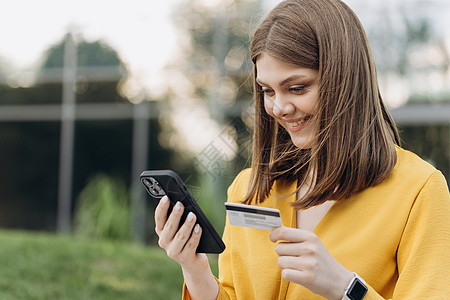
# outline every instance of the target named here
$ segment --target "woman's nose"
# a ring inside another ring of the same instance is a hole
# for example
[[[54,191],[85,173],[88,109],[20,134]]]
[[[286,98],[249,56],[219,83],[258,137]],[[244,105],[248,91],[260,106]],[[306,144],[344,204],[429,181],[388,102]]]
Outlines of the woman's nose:
[[[273,113],[278,117],[283,117],[291,114],[295,112],[295,107],[293,104],[287,97],[277,96],[273,101]]]

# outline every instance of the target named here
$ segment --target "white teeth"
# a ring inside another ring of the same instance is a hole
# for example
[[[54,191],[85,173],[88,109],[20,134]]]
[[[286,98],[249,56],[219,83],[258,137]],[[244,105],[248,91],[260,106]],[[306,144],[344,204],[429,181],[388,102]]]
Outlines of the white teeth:
[[[310,119],[309,115],[308,117],[306,117],[299,121],[295,122],[287,122],[289,126],[295,127],[300,125],[301,124],[302,124]]]
[[[305,120],[301,120],[301,121],[290,123],[288,123],[289,125],[294,127],[299,125],[305,122],[303,121]]]

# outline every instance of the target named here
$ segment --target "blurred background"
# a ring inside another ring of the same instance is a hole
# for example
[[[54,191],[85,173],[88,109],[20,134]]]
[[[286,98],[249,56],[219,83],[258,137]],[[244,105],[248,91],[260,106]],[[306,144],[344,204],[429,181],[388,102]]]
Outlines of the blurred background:
[[[155,244],[153,217],[154,203],[150,203],[139,181],[139,174],[146,169],[173,169],[179,173],[218,231],[222,232],[225,214],[226,189],[238,172],[249,165],[252,126],[251,65],[248,55],[249,37],[263,16],[280,1],[274,0],[173,0],[157,1],[137,0],[97,1],[18,0],[2,3],[0,11],[0,229],[71,234],[79,236],[137,242],[148,245]],[[442,171],[448,180],[450,176],[450,2],[443,0],[346,0],[360,18],[370,39],[376,61],[382,94],[400,130],[404,148],[414,151]]]

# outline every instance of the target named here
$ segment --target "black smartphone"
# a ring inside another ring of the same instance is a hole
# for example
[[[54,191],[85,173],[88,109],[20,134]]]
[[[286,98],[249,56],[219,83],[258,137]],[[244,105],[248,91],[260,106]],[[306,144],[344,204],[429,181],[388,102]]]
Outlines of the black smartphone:
[[[140,176],[141,181],[148,193],[152,198],[158,201],[165,195],[169,196],[170,202],[169,215],[177,201],[180,201],[185,207],[180,223],[180,227],[184,223],[188,213],[192,211],[197,217],[197,223],[202,227],[202,235],[196,251],[198,253],[220,253],[224,251],[225,247],[224,243],[199,206],[178,174],[171,170],[153,170],[149,171],[144,171]]]

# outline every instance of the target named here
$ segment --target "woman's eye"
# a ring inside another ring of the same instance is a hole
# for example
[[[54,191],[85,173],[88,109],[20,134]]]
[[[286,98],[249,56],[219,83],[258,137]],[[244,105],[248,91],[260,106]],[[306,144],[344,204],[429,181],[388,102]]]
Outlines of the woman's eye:
[[[289,89],[291,92],[300,93],[304,92],[305,88],[305,86],[303,85],[299,85],[301,86],[294,86],[289,88]]]
[[[274,92],[274,90],[270,89],[262,89],[257,92],[260,94],[261,94],[269,96],[273,96]]]

